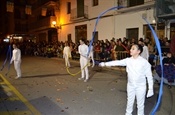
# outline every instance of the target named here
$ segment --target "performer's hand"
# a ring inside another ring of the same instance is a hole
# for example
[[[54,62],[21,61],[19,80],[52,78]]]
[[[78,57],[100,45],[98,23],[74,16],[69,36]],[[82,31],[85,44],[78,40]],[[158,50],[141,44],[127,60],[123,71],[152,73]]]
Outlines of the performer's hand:
[[[101,62],[100,64],[99,62],[99,66],[104,67],[105,66],[105,62]]]
[[[147,98],[148,98],[154,95],[153,89],[149,89],[147,93]]]

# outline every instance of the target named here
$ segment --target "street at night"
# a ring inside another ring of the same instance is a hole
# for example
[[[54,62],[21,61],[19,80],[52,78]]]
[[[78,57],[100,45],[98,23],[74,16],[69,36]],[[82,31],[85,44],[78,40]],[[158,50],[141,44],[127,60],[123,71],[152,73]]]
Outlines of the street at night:
[[[156,115],[174,115],[175,111],[175,19],[175,0],[0,0],[0,80],[0,115]],[[91,60],[91,65],[88,64],[89,60]]]
[[[90,80],[87,82],[79,81],[80,74],[75,76],[71,76],[66,70],[63,59],[59,58],[51,58],[37,57],[23,56],[21,68],[22,68],[22,78],[18,79],[14,79],[16,74],[12,64],[9,72],[6,77],[5,73],[8,71],[6,66],[1,73],[1,91],[0,114],[5,115],[35,115],[39,114],[44,115],[124,115],[126,106],[126,73],[124,69],[119,67],[111,68],[103,68],[96,66],[93,68],[89,66]],[[175,89],[173,86],[170,90],[165,84],[162,102],[160,107],[157,112],[157,115],[173,115],[174,111],[174,105]],[[153,97],[146,99],[145,106],[145,115],[149,114],[153,108],[157,100],[159,86],[156,82],[154,86],[155,92]],[[71,65],[72,67],[68,69],[72,73],[77,73],[80,69],[78,60],[72,60]],[[133,115],[136,115],[136,106],[135,104]],[[1,57],[1,66],[4,61]]]

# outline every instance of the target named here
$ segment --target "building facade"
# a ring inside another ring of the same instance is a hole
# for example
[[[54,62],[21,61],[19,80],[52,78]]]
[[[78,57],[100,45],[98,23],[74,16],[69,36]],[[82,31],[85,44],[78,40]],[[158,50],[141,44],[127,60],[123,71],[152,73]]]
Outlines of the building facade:
[[[29,14],[28,22],[29,26],[28,24],[29,29],[28,33],[33,34],[35,37],[36,42],[40,42],[42,41],[49,42],[53,42],[58,40],[58,36],[57,29],[60,28],[56,25],[58,25],[57,21],[59,17],[59,0],[34,0],[36,1],[32,3],[32,12],[30,16]],[[55,22],[54,24],[52,23]]]
[[[175,20],[174,22],[175,14],[175,4],[174,0],[160,0],[166,2],[171,2],[171,5],[169,7],[172,11],[171,19],[167,18],[169,14],[166,13],[165,20],[161,21],[157,18],[157,14],[157,9],[168,9],[160,7],[159,0],[95,0],[7,0],[0,0],[0,12],[1,16],[0,21],[1,24],[0,33],[1,38],[5,38],[5,36],[12,36],[13,40],[20,40],[15,38],[22,35],[23,40],[31,40],[35,42],[46,41],[46,42],[61,41],[69,41],[78,42],[82,38],[89,40],[91,40],[94,33],[94,40],[102,40],[116,38],[116,39],[125,37],[129,39],[135,39],[137,40],[142,37],[142,38],[149,37],[153,39],[151,32],[147,24],[142,17],[145,17],[155,30],[159,38],[169,37],[167,38],[170,39],[175,35]],[[123,8],[112,10],[105,13],[104,12],[109,9],[114,7],[118,7],[122,6]],[[97,23],[98,16],[103,13],[104,13],[100,18]],[[161,13],[166,11],[160,10]],[[164,17],[164,14],[160,15],[160,16]],[[94,30],[96,24],[96,32]]]
[[[102,40],[116,38],[121,38],[125,37],[129,39],[133,39],[133,38],[137,40],[142,37],[142,38],[149,37],[153,39],[153,37],[147,23],[144,21],[142,17],[145,17],[148,21],[153,27],[157,33],[158,37],[161,38],[167,37],[170,39],[173,35],[174,37],[174,22],[171,20],[165,23],[165,22],[158,23],[157,20],[155,13],[156,12],[155,7],[155,0],[107,0],[109,1],[103,0],[60,0],[60,18],[59,22],[60,22],[62,28],[60,29],[59,30],[59,40],[62,41],[69,41],[78,42],[79,39],[84,38],[88,40],[92,39],[93,32],[97,19],[98,16],[105,11],[110,8],[118,6],[122,6],[125,8],[120,8],[120,9],[107,12],[99,19],[96,29],[94,39],[97,40]]]
[[[9,39],[11,43],[12,42],[22,42],[27,40],[28,41],[38,42],[43,41],[49,42],[58,40],[57,30],[56,26],[52,24],[52,22],[57,20],[59,13],[58,14],[59,6],[59,0],[1,0],[0,3],[0,13],[1,15],[0,20],[1,26],[0,31],[0,35],[1,41],[4,39]]]

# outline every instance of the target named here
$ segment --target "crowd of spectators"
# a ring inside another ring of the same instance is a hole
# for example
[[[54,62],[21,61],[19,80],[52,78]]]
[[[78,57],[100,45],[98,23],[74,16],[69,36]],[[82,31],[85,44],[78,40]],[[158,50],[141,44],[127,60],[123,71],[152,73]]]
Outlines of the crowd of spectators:
[[[157,55],[156,50],[155,44],[151,41],[148,37],[144,39],[140,37],[137,42],[136,39],[127,39],[124,37],[124,38],[120,39],[122,38],[117,39],[113,38],[111,40],[107,39],[103,40],[98,40],[93,42],[94,54],[95,61],[96,60],[107,61],[111,60],[122,59],[127,57],[130,56],[129,51],[132,44],[136,43],[141,39],[143,39],[143,40],[145,44],[148,48],[149,52],[149,60],[151,64],[153,64],[153,60],[155,55]],[[45,42],[41,42],[37,43],[25,41],[26,42],[19,43],[18,46],[21,49],[22,55],[41,56],[46,57],[52,57],[56,56],[58,57],[62,57],[62,54],[65,42],[60,41],[56,42],[49,43]],[[79,58],[78,49],[79,43],[75,43],[70,41],[68,43],[71,49],[72,59],[77,59]],[[170,40],[167,39],[169,38],[163,38],[165,39],[160,39],[160,44],[162,48],[163,53],[169,52],[170,44]],[[0,46],[0,52],[1,54],[7,52],[8,44],[5,44]],[[86,44],[89,44],[89,41],[87,41]]]

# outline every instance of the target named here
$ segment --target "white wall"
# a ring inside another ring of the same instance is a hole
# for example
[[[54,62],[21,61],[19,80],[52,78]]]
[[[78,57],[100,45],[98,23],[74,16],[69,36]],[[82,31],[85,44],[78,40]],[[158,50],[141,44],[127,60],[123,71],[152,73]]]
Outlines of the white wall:
[[[115,37],[117,38],[121,38],[126,37],[126,29],[129,28],[139,28],[139,38],[142,37],[143,37],[143,25],[147,24],[146,23],[145,20],[142,19],[142,15],[143,13],[147,13],[147,19],[150,24],[152,24],[152,22],[154,19],[153,15],[153,11],[151,8],[150,10],[144,11],[134,12],[126,13],[118,15],[116,15],[115,20],[116,32],[115,30],[116,34]]]
[[[99,36],[99,40],[112,39],[112,37],[119,38],[127,37],[126,36],[126,29],[129,28],[139,28],[139,38],[142,37],[143,37],[143,25],[146,24],[144,20],[142,18],[142,14],[145,13],[147,14],[147,19],[151,24],[154,19],[153,14],[153,9],[149,9],[149,10],[135,12],[123,13],[118,15],[102,18],[100,19],[97,26],[96,31],[98,31]],[[76,0],[61,0],[61,10],[60,15],[64,21],[62,28],[59,33],[59,41],[66,41],[67,39],[67,35],[70,34],[71,34],[73,42],[75,42],[75,26],[87,24],[87,36],[88,40],[92,39],[92,32],[94,31],[94,27],[96,22],[96,19],[92,19],[96,17],[97,17],[103,12],[108,9],[113,7],[116,5],[115,0],[99,0],[99,5],[94,7],[92,7],[92,0],[85,0],[85,5],[89,6],[88,7],[88,10],[89,20],[82,22],[77,23],[73,22],[70,22],[70,14],[67,14],[67,2],[70,1],[71,1],[71,8],[76,8]],[[107,13],[104,15],[112,14],[115,12],[113,11],[111,11]]]
[[[99,0],[99,5],[97,6],[92,6],[92,0],[86,0],[89,1],[88,4],[88,8],[89,18],[93,18],[98,16],[100,14],[106,10],[115,6],[115,5],[114,1],[117,1],[115,0]],[[109,15],[113,14],[114,11],[109,11],[111,12],[107,12],[106,14],[103,15]]]

